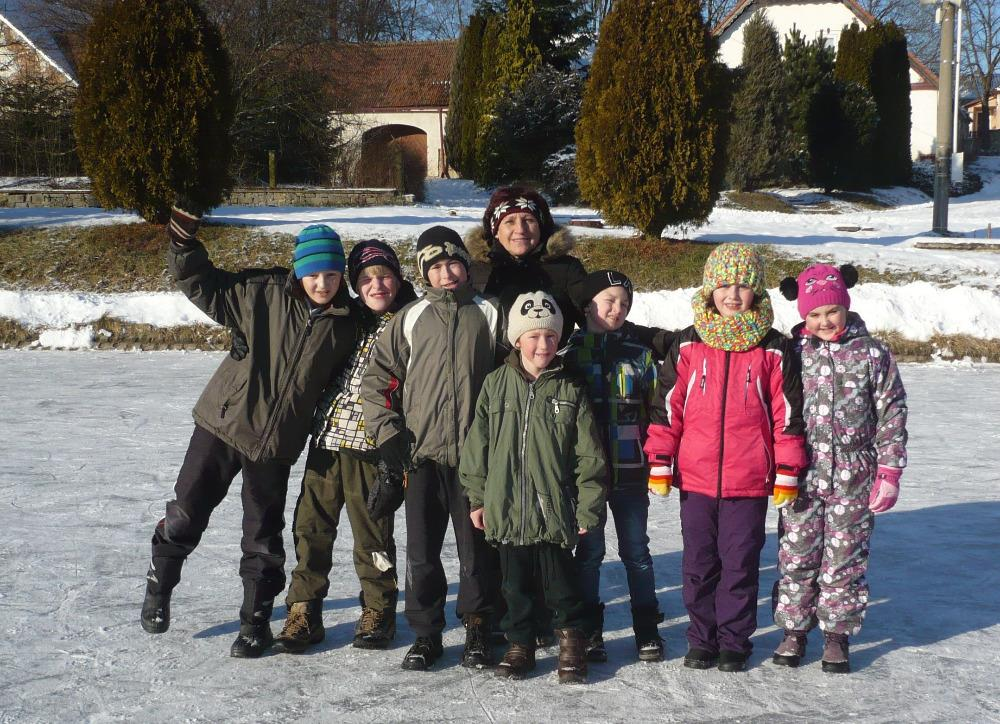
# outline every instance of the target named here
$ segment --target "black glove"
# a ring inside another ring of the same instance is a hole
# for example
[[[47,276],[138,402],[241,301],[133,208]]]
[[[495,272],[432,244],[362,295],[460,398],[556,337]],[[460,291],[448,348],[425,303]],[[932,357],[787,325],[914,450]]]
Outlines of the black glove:
[[[194,212],[185,210],[176,205],[171,208],[170,219],[166,229],[171,242],[180,247],[190,246],[194,242],[201,220],[201,216]]]
[[[372,519],[377,521],[385,517],[392,516],[404,502],[404,482],[402,474],[391,470],[382,459],[377,464],[377,474],[376,483],[369,491],[366,503],[367,509]]]
[[[232,339],[230,353],[230,357],[238,362],[242,360],[249,354],[249,346],[245,337],[239,329],[231,329]]]
[[[399,475],[408,470],[413,466],[410,453],[409,436],[407,430],[394,434],[378,447],[378,453],[380,458],[390,470]]]

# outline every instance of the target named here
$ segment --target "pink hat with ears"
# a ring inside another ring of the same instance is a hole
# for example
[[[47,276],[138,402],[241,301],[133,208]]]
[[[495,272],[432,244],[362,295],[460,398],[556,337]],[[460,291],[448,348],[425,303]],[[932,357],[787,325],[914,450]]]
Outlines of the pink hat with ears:
[[[812,264],[802,271],[795,280],[788,276],[780,283],[779,289],[788,300],[798,300],[798,311],[803,319],[815,308],[827,305],[839,305],[849,309],[851,301],[847,290],[856,283],[858,276],[856,268],[848,264],[838,268],[827,264]]]

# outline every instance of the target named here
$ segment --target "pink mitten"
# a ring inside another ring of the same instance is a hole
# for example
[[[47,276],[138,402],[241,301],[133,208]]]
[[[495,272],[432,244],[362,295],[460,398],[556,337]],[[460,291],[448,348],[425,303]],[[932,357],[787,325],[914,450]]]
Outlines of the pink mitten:
[[[890,510],[896,503],[899,493],[899,481],[902,473],[902,469],[883,466],[878,466],[876,478],[870,494],[869,507],[872,512],[878,514]]]

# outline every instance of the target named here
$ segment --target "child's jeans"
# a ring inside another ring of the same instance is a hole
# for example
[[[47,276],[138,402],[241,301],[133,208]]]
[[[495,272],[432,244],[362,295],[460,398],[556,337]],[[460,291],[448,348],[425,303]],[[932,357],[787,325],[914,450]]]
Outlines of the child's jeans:
[[[535,622],[538,617],[534,609],[538,604],[537,589],[540,581],[546,604],[553,614],[553,626],[557,629],[581,629],[583,625],[584,608],[580,595],[576,571],[571,551],[550,542],[523,546],[501,544],[497,546],[502,574],[502,592],[508,608],[501,625],[509,641],[534,648],[536,639]]]
[[[649,550],[647,527],[649,501],[648,494],[644,488],[640,490],[613,490],[608,497],[608,505],[613,516],[618,542],[618,552],[626,571],[632,609],[658,610],[655,588],[653,563]],[[600,567],[606,553],[605,524],[598,528],[592,529],[580,539],[574,554],[579,572],[581,591],[584,604],[591,610],[600,605]]]

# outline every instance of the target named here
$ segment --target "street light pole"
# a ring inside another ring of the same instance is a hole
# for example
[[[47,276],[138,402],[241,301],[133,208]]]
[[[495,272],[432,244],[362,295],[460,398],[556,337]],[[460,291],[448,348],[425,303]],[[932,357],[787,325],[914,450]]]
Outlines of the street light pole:
[[[953,125],[954,119],[953,96],[954,82],[955,22],[956,0],[944,0],[940,8],[941,26],[939,86],[937,104],[937,123],[935,151],[934,200],[932,229],[934,233],[948,236],[948,210],[950,181]]]

